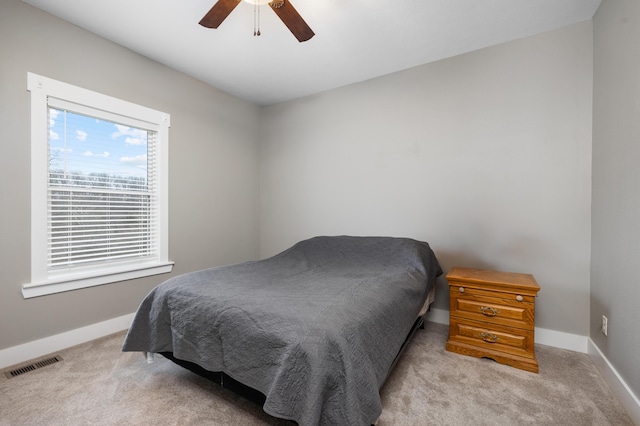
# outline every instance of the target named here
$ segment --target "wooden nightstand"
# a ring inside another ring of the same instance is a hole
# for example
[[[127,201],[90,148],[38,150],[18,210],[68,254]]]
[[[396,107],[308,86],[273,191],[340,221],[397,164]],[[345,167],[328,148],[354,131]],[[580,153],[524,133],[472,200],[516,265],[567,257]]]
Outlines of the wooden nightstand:
[[[534,326],[535,298],[540,288],[533,276],[529,274],[524,274],[455,267],[446,275],[450,290],[450,332],[446,347],[448,351],[476,357],[485,357],[521,369],[538,373],[538,364],[534,352]]]

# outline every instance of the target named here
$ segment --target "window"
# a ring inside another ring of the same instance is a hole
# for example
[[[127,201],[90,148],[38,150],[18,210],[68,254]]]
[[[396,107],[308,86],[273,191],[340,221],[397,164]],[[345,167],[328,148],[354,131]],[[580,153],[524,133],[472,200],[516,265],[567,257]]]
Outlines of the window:
[[[167,195],[168,167],[167,163],[169,115],[164,113],[34,74],[27,73],[27,87],[31,94],[31,283],[23,284],[22,295],[26,298],[169,272],[174,264],[168,261],[168,202]]]

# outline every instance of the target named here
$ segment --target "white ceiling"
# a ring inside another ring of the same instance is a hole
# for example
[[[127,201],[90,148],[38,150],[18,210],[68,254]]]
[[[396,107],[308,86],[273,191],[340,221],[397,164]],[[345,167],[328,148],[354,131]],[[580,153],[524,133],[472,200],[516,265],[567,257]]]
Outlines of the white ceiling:
[[[28,3],[112,41],[236,96],[260,105],[269,105],[361,81],[419,65],[591,19],[600,4],[600,0],[293,0],[292,4],[317,35],[310,40],[300,44],[267,5],[261,8],[261,37],[253,37],[253,5],[241,3],[217,29],[207,29],[197,24],[217,0],[22,0]]]

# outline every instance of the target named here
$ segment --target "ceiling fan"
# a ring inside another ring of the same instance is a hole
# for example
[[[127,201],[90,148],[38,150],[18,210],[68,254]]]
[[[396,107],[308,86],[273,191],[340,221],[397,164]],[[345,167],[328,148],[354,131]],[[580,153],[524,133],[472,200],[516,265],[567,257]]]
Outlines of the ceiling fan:
[[[313,37],[315,34],[288,0],[244,0],[255,5],[260,5],[268,3],[270,7],[300,42],[306,41]],[[218,0],[205,16],[201,20],[199,24],[208,28],[217,28],[242,0]]]

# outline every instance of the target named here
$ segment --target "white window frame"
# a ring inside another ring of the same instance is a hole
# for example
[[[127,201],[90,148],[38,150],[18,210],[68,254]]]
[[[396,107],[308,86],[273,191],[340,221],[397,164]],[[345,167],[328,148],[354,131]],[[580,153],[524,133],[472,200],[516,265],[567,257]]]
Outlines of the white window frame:
[[[24,299],[34,297],[171,272],[173,264],[168,258],[168,130],[170,126],[170,115],[159,111],[28,72],[27,77],[27,89],[31,95],[31,282],[22,285],[22,292]],[[47,264],[47,221],[48,143],[48,97],[59,99],[105,112],[106,114],[135,119],[149,124],[148,129],[157,132],[158,144],[157,158],[158,162],[158,220],[159,256],[154,260],[132,262],[107,266],[81,268],[77,270],[55,271],[48,271]]]

